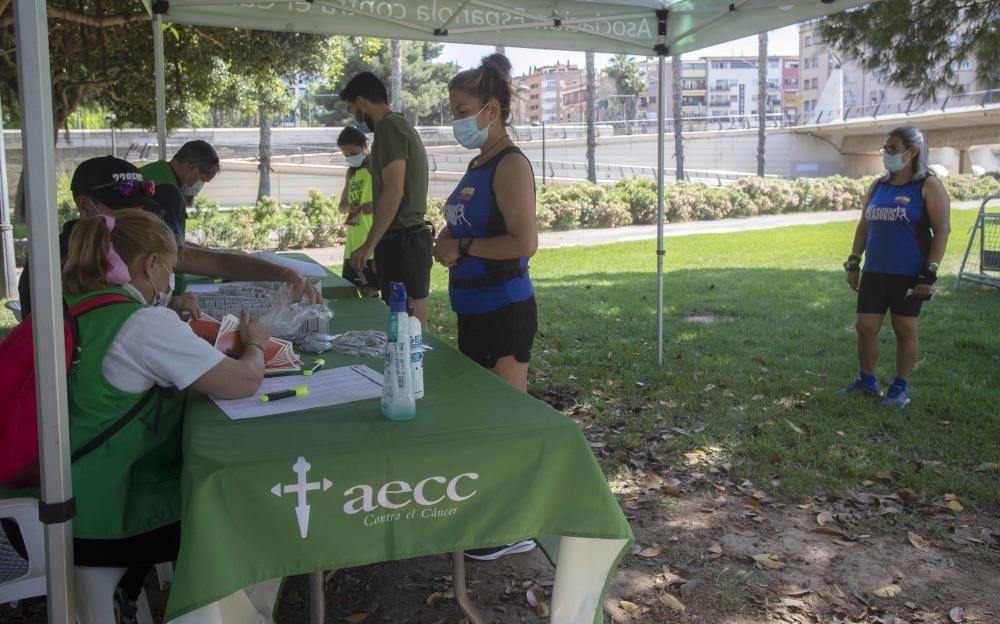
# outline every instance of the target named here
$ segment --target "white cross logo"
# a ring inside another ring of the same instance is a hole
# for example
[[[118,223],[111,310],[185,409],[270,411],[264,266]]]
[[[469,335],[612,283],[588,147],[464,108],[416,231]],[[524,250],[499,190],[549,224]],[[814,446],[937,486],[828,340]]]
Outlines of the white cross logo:
[[[306,539],[308,532],[310,509],[306,499],[307,492],[316,490],[327,491],[332,485],[331,481],[325,478],[320,482],[307,482],[307,473],[312,467],[301,455],[291,469],[298,475],[297,483],[292,485],[276,484],[270,492],[279,497],[283,494],[296,493],[298,497],[298,503],[295,509],[301,537]]]

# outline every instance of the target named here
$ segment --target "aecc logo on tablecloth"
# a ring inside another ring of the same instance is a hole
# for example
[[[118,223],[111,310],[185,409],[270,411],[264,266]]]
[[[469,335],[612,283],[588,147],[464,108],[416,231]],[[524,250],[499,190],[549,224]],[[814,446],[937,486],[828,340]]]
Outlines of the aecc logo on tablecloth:
[[[444,518],[454,516],[459,507],[437,508],[446,501],[457,503],[470,499],[477,494],[479,490],[469,490],[469,484],[461,482],[479,480],[479,474],[470,472],[451,477],[431,476],[423,479],[412,485],[405,481],[389,481],[376,490],[374,486],[366,484],[354,485],[343,492],[347,500],[343,506],[343,512],[351,517],[364,512],[363,523],[366,527],[404,520]],[[312,466],[301,455],[291,468],[297,475],[297,481],[292,484],[277,484],[270,489],[271,493],[279,497],[285,494],[297,494],[297,504],[295,509],[300,535],[304,540],[308,534],[311,507],[307,500],[307,494],[314,491],[325,492],[332,486],[332,482],[324,478],[320,481],[309,482],[307,475]],[[416,508],[403,512],[412,502]]]

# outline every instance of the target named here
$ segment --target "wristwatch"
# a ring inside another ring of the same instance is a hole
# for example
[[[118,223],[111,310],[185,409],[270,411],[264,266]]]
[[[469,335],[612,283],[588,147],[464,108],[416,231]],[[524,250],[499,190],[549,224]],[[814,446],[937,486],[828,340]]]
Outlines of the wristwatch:
[[[458,248],[459,253],[460,257],[467,257],[469,254],[469,248],[473,240],[471,237],[463,237],[459,239]]]
[[[932,262],[928,264],[928,267],[931,271],[936,273],[939,269],[940,264],[936,262]]]

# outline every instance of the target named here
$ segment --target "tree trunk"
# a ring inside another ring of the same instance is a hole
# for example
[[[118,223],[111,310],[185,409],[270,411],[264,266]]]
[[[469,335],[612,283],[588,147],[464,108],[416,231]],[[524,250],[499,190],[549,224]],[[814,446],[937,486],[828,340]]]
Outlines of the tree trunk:
[[[390,106],[393,110],[403,113],[402,89],[402,41],[397,39],[391,40],[391,72],[390,81],[391,85]]]
[[[672,94],[673,122],[675,149],[675,159],[676,181],[685,181],[682,130],[683,130],[682,99],[683,84],[682,79],[682,63],[680,55],[674,55],[671,60],[672,74]]]
[[[263,197],[271,195],[270,177],[271,149],[271,119],[266,110],[265,106],[262,101],[258,107],[258,117],[260,133],[259,138],[259,183],[257,197],[258,203]]]
[[[768,105],[768,87],[767,83],[768,67],[768,32],[763,32],[758,37],[759,46],[758,57],[758,137],[757,160],[757,175],[763,177],[765,173],[766,135],[766,129]]]
[[[596,86],[595,52],[586,52],[586,97],[585,108],[587,176],[589,181],[596,183],[597,179],[596,170],[596,133],[595,120]]]

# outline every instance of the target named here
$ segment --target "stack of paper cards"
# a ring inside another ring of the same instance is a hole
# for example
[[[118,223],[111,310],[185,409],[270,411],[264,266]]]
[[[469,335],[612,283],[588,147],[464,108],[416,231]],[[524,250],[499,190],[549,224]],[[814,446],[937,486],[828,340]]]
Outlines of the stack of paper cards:
[[[239,330],[239,320],[233,315],[225,315],[220,322],[203,313],[200,319],[188,321],[194,333],[209,342],[217,349],[231,357],[237,358],[241,356],[243,351]],[[271,337],[264,347],[265,367],[265,373],[292,372],[301,370],[301,361],[296,357],[291,341]]]

